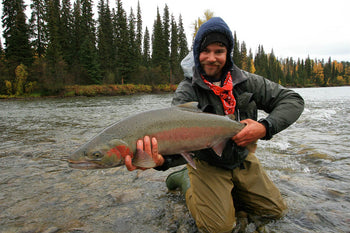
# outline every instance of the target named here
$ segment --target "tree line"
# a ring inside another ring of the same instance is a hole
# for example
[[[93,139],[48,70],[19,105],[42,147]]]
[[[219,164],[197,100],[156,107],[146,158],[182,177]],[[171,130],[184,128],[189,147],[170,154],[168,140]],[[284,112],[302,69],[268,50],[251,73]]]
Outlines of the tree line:
[[[177,19],[171,14],[166,4],[161,15],[159,8],[151,31],[146,26],[144,31],[140,4],[138,3],[136,13],[132,7],[128,13],[124,10],[122,0],[116,0],[116,8],[111,8],[108,0],[98,0],[98,17],[95,21],[91,0],[76,0],[72,6],[70,0],[32,0],[30,5],[31,13],[30,19],[26,20],[24,0],[3,0],[3,13],[2,18],[4,45],[1,49],[0,72],[1,93],[14,93],[21,87],[24,93],[26,88],[31,90],[36,89],[50,93],[58,93],[64,86],[75,84],[81,85],[98,84],[126,84],[130,83],[154,85],[179,82],[183,77],[179,63],[189,52],[181,15]]]
[[[67,85],[114,84],[145,84],[149,85],[168,84],[176,84],[184,77],[179,63],[187,54],[189,50],[181,15],[175,18],[166,4],[161,13],[158,7],[152,30],[147,27],[143,30],[142,12],[139,1],[135,12],[132,7],[128,13],[124,8],[121,0],[116,0],[116,8],[111,8],[108,0],[98,0],[97,16],[95,21],[91,0],[75,0],[72,6],[71,0],[32,0],[30,6],[31,14],[28,21],[25,13],[26,7],[23,0],[2,0],[3,9],[2,22],[3,30],[4,48],[0,47],[0,94],[19,95],[37,91],[55,95]],[[295,61],[291,58],[283,59],[277,59],[272,51],[267,55],[261,45],[256,52],[254,58],[251,49],[247,52],[246,43],[239,41],[234,33],[235,46],[233,53],[233,60],[239,67],[250,72],[262,75],[283,85],[298,86],[316,85],[320,86],[349,84],[350,67],[349,62],[342,62],[305,59]],[[204,20],[198,18],[194,25],[194,31],[214,14],[207,10]]]

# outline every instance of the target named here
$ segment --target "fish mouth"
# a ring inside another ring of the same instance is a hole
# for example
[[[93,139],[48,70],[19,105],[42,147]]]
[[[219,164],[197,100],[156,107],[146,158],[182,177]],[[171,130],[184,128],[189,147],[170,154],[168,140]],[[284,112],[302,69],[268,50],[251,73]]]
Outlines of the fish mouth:
[[[106,168],[100,164],[94,162],[86,161],[80,161],[68,160],[69,166],[69,167],[79,169],[86,169],[84,170],[93,169],[99,169]]]

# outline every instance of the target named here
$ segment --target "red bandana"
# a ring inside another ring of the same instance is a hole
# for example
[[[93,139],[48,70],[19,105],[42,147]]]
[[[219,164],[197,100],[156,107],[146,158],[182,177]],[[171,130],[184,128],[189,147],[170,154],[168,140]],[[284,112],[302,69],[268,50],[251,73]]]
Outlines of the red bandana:
[[[235,98],[233,94],[233,88],[232,77],[230,72],[229,71],[224,82],[223,87],[217,86],[208,81],[202,76],[201,76],[204,82],[215,94],[219,96],[222,102],[224,109],[225,115],[234,114],[235,106],[236,106],[236,102]]]

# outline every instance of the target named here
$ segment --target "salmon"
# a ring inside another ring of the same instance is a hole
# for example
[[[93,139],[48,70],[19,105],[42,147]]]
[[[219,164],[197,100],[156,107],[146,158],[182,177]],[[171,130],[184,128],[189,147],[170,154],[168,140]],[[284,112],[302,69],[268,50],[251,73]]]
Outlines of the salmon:
[[[125,155],[131,155],[133,165],[146,168],[151,168],[156,166],[153,160],[144,151],[137,151],[136,146],[137,141],[147,135],[156,138],[158,143],[158,152],[162,155],[170,155],[181,154],[191,166],[195,166],[190,152],[208,148],[212,148],[218,156],[220,156],[227,141],[243,129],[245,125],[234,120],[234,117],[222,116],[203,112],[197,107],[198,103],[194,102],[190,102],[185,104],[166,108],[147,111],[136,114],[121,120],[108,127],[74,152],[68,159],[69,166],[73,168],[87,169],[106,168],[115,167],[124,165]]]

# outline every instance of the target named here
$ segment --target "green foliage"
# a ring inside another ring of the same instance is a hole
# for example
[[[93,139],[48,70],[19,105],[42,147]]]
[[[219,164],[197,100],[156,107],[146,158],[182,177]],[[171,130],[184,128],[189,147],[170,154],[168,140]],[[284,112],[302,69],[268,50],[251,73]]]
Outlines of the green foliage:
[[[3,14],[2,18],[3,28],[3,36],[5,40],[5,54],[7,61],[7,65],[9,68],[11,78],[14,78],[15,74],[15,70],[18,65],[23,64],[27,66],[31,65],[33,61],[33,55],[29,40],[29,33],[30,35],[29,27],[26,23],[25,6],[23,0],[3,0],[2,4],[3,6]]]

